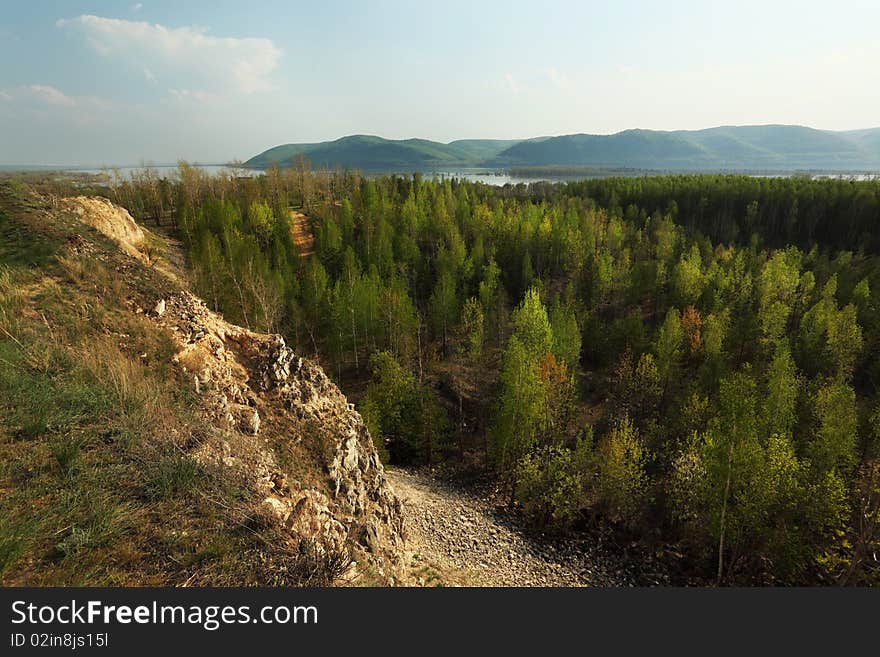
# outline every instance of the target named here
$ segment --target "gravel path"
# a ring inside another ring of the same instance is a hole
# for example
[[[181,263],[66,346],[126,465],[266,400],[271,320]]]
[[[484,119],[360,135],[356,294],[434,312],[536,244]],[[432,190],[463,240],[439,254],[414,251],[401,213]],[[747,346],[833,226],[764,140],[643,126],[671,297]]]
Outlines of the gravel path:
[[[583,540],[552,538],[527,533],[517,526],[516,519],[492,501],[491,496],[476,489],[461,488],[417,471],[387,469],[387,474],[403,506],[411,585],[516,586],[629,586],[647,583],[661,583],[633,576],[609,548]]]

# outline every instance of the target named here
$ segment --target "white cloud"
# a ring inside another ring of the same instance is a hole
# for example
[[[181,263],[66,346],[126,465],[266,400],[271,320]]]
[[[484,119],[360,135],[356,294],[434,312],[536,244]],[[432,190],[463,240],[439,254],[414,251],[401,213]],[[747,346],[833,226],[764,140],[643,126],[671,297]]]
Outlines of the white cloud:
[[[135,3],[131,5],[130,9],[133,13],[137,13],[141,11],[143,7],[143,3]]]
[[[28,91],[35,97],[50,105],[63,106],[69,107],[75,105],[76,101],[56,88],[48,85],[33,84],[28,87]]]
[[[505,81],[510,91],[515,95],[519,95],[521,88],[516,79],[510,72],[505,75]]]
[[[572,87],[572,83],[568,76],[554,67],[548,68],[547,75],[554,86],[562,90],[570,90]]]
[[[143,70],[144,75],[147,80],[154,82],[156,79],[155,75],[150,68],[145,66]]]
[[[52,86],[40,84],[32,84],[8,89],[4,89],[0,90],[0,98],[9,101],[17,100],[26,101],[34,101],[40,104],[61,107],[74,107],[77,103],[73,97],[68,96],[58,89]]]
[[[206,92],[200,90],[184,89],[169,88],[168,91],[173,97],[179,100],[194,100],[200,102],[206,102],[213,99],[212,95]]]
[[[142,70],[148,67],[155,77],[171,80],[181,88],[201,87],[208,88],[217,93],[242,93],[247,94],[272,90],[274,86],[271,78],[283,53],[270,39],[256,38],[217,37],[209,34],[206,28],[188,27],[171,28],[158,24],[85,15],[76,18],[58,20],[55,25],[80,33],[96,52],[104,56],[117,58]]]

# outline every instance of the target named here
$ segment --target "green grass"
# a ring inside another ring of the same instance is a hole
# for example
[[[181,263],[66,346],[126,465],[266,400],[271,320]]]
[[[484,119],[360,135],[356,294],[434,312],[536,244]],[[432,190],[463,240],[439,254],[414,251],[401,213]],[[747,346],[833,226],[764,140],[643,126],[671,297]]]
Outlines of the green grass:
[[[144,488],[147,498],[153,500],[166,500],[192,492],[206,479],[207,475],[204,469],[194,459],[179,453],[169,452],[150,465],[148,469]]]
[[[87,437],[83,435],[66,434],[66,435],[53,436],[49,443],[50,452],[57,463],[61,473],[67,476],[73,474],[83,448],[87,445],[88,441]]]
[[[45,267],[51,264],[52,258],[58,251],[62,243],[58,236],[38,234],[27,225],[9,218],[4,212],[0,209],[0,262],[8,267],[21,268]]]

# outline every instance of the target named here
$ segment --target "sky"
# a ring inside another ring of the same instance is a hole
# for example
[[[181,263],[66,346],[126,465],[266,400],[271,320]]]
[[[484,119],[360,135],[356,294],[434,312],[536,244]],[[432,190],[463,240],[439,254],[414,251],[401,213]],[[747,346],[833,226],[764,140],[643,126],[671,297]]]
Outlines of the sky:
[[[724,1],[506,1],[360,2],[268,0],[226,1],[0,0],[0,164],[113,166],[177,162],[220,163],[247,158],[280,143],[323,141],[351,134],[375,134],[394,139],[418,137],[446,142],[462,138],[519,138],[576,133],[608,134],[629,128],[694,129],[723,125],[786,123],[839,131],[880,126],[880,1]]]

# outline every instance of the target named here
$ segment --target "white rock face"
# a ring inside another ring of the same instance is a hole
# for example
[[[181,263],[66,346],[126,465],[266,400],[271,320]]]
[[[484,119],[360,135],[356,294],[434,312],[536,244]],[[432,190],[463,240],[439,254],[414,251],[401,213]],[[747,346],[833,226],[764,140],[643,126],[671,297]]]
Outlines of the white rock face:
[[[308,423],[318,424],[332,429],[335,445],[328,467],[333,489],[333,503],[342,510],[343,516],[355,520],[357,539],[371,553],[380,554],[390,548],[393,553],[402,543],[402,512],[400,503],[389,484],[367,428],[361,417],[338,388],[326,375],[321,368],[306,360],[296,357],[279,335],[275,337],[262,379],[269,389],[275,389],[291,412]],[[342,523],[349,530],[353,523]]]
[[[147,259],[140,249],[145,240],[145,233],[136,223],[127,210],[114,204],[106,198],[80,196],[61,199],[63,208],[76,215],[83,222],[93,227],[114,241],[128,254],[146,263]]]
[[[177,345],[176,364],[196,373],[207,411],[217,426],[251,439],[245,454],[206,445],[201,458],[234,468],[255,479],[258,488],[267,492],[261,505],[294,535],[304,536],[332,548],[357,547],[380,573],[391,578],[399,569],[403,545],[401,504],[393,493],[362,417],[319,366],[296,355],[279,335],[257,334],[226,322],[190,293],[184,292],[167,298],[163,314],[156,313],[158,322],[172,330]],[[261,439],[266,417],[282,415],[300,429],[289,440],[301,440],[303,435],[319,432],[326,445],[323,470],[328,478],[326,493],[314,488],[292,490],[270,447]]]
[[[156,300],[151,314],[138,307],[138,312],[169,330],[176,347],[172,362],[192,383],[200,401],[199,413],[219,430],[201,438],[192,454],[206,464],[216,467],[259,494],[253,505],[275,519],[293,537],[309,538],[319,546],[350,549],[389,583],[393,583],[403,564],[402,506],[391,488],[362,418],[319,366],[296,355],[279,335],[258,334],[229,323],[206,307],[203,301],[188,291],[179,291]],[[61,200],[64,208],[117,243],[123,251],[146,264],[151,264],[141,249],[146,235],[125,210],[102,198],[76,197]],[[296,479],[280,465],[270,440],[283,446],[297,445],[308,435],[321,453],[297,486],[287,482]],[[179,288],[184,277],[171,270],[157,269]]]

